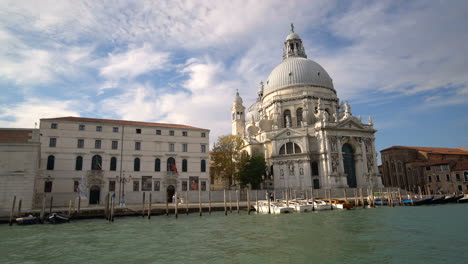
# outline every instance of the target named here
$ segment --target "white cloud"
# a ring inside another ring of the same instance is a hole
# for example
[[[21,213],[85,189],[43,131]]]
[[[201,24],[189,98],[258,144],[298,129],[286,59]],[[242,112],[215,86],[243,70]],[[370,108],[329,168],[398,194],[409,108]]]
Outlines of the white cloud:
[[[156,70],[164,69],[169,67],[168,63],[169,61],[169,53],[165,52],[160,52],[154,51],[152,47],[148,44],[144,44],[142,47],[130,49],[126,52],[114,54],[110,53],[104,65],[100,68],[100,75],[113,80],[120,79],[133,78],[145,73]]]
[[[89,106],[87,103],[75,101],[63,101],[51,99],[39,98],[35,99],[29,99],[23,102],[17,104],[0,106],[0,127],[34,128],[36,122],[38,125],[41,118],[49,118],[67,116],[79,116],[79,111],[78,109],[84,105]]]

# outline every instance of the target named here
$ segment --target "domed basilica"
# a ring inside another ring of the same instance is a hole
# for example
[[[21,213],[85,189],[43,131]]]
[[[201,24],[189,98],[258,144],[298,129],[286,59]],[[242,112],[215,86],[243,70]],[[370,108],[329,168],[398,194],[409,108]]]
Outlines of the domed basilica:
[[[292,188],[297,190],[329,188],[360,188],[383,187],[377,166],[377,153],[375,149],[375,131],[371,117],[365,122],[352,115],[350,105],[339,100],[331,76],[317,63],[308,59],[301,38],[294,32],[293,25],[291,31],[285,40],[282,61],[260,85],[257,100],[246,110],[241,97],[237,93],[232,106],[232,134],[242,137],[246,145],[245,150],[250,154],[264,154],[269,168],[268,178],[273,179],[275,188]]]

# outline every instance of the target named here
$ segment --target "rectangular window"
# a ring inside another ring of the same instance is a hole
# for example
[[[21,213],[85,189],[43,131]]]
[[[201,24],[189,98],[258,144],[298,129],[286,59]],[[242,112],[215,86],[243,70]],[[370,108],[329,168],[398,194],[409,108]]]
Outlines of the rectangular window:
[[[428,176],[428,182],[432,182],[432,177],[430,176]]]
[[[102,126],[96,126],[96,131],[98,132],[102,132]]]
[[[187,181],[182,181],[182,191],[187,191]]]
[[[182,150],[183,152],[187,152],[188,146],[186,143],[183,143],[182,146],[183,147]]]
[[[78,192],[79,188],[79,181],[74,181],[74,185],[73,188],[74,192]]]
[[[201,181],[201,191],[206,191],[206,181]]]
[[[183,136],[187,137],[188,136],[188,132],[187,131],[183,131],[182,133],[182,137]]]
[[[77,142],[77,148],[84,148],[84,139],[78,139]]]
[[[458,185],[458,190],[461,191],[462,191],[462,185]]]
[[[160,181],[154,181],[154,191],[160,191]]]
[[[136,134],[141,134],[141,129],[136,129]]]
[[[174,152],[175,148],[174,147],[174,143],[169,143],[169,152]]]
[[[142,176],[142,191],[151,191],[152,189],[152,177],[150,176]]]
[[[56,123],[52,123],[51,125],[51,129],[57,129],[58,125]]]
[[[52,192],[52,181],[46,181],[44,185],[44,191],[45,193],[49,193]]]
[[[139,181],[133,181],[133,190],[134,192],[138,192],[139,190]]]
[[[464,181],[467,182],[468,180],[468,172],[464,172]]]
[[[461,180],[460,174],[456,174],[456,180],[459,181]]]
[[[141,150],[141,142],[135,142],[135,150]]]
[[[201,137],[204,137],[202,138],[206,137],[206,133],[204,132],[202,132],[201,135]]]
[[[49,147],[56,147],[56,138],[50,138],[49,145]]]
[[[448,174],[446,174],[446,181],[450,181],[450,175]]]
[[[204,153],[206,152],[206,145],[202,144],[201,147],[201,152]]]
[[[111,145],[112,149],[118,149],[118,141],[112,141],[112,147]]]
[[[113,127],[113,131],[114,133],[118,133],[119,131],[119,127]]]
[[[85,125],[79,125],[79,129],[80,131],[84,131],[85,129]]]
[[[109,192],[115,192],[116,185],[116,181],[109,181]]]
[[[170,132],[169,130],[169,135],[171,136],[175,136],[173,135],[175,134],[173,130],[171,130]]]
[[[439,182],[440,182],[440,176],[438,175],[436,175],[436,181]]]
[[[101,149],[101,140],[95,140],[95,149]]]
[[[430,166],[427,166],[426,169],[426,171],[430,171],[431,170]]]
[[[161,130],[156,130],[156,135],[161,135]]]

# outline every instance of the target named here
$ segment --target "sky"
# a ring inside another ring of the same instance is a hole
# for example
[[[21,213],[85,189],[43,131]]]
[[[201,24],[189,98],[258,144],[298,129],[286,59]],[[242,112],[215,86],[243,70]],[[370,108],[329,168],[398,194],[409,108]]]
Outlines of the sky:
[[[323,66],[332,78],[340,100],[349,102],[354,116],[373,117],[376,130],[376,147],[378,151],[394,145],[440,147],[468,147],[468,27],[468,1],[280,1],[208,1],[77,1],[46,1],[0,0],[0,127],[33,128],[40,118],[75,116],[184,124],[210,129],[211,145],[219,136],[231,133],[230,109],[237,88],[247,107],[255,101],[259,85],[282,60],[283,43],[290,30],[290,23],[294,23],[296,32],[302,39],[308,57]]]

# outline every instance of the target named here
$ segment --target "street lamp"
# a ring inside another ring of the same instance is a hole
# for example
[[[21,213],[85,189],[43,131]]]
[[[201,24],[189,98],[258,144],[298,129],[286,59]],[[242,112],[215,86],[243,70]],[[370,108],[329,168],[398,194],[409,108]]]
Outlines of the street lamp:
[[[116,181],[120,182],[119,183],[119,202],[125,195],[125,184],[131,181],[132,177],[130,174],[129,177],[125,177],[125,171],[123,175],[124,176],[116,176]]]

